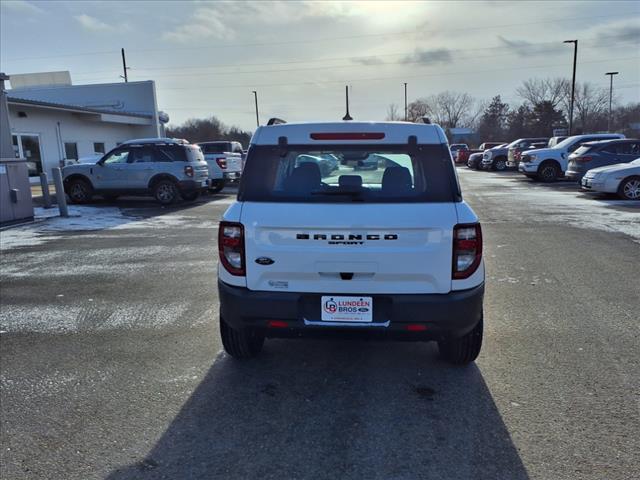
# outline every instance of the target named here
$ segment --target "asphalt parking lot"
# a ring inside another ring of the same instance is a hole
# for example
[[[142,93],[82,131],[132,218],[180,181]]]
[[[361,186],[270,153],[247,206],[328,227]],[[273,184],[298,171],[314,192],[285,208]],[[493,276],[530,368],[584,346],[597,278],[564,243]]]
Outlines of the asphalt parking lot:
[[[3,231],[0,266],[1,432],[0,476],[4,479],[140,479],[253,478],[506,479],[630,479],[640,464],[640,387],[638,259],[640,255],[640,202],[622,202],[610,197],[591,198],[565,183],[535,185],[517,174],[477,172],[459,168],[464,194],[483,222],[487,284],[485,304],[485,343],[477,364],[462,368],[442,363],[433,344],[340,340],[268,340],[262,357],[240,363],[221,353],[217,322],[216,261],[216,223],[232,200],[232,191],[169,208],[160,208],[149,199],[127,199],[74,210],[79,217],[43,221],[36,225]]]

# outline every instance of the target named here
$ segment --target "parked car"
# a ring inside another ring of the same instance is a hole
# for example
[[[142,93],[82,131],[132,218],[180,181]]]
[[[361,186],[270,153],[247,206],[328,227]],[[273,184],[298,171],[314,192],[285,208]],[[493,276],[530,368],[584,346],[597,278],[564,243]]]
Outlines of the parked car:
[[[622,163],[629,163],[640,156],[640,140],[634,139],[624,139],[622,140],[607,140],[594,142],[584,143],[568,157],[569,159],[568,166],[565,176],[570,180],[580,182],[586,172],[594,168]]]
[[[453,159],[455,160],[457,151],[462,148],[467,149],[469,148],[467,144],[451,144],[449,148]]]
[[[225,213],[219,227],[219,268],[220,332],[224,349],[235,359],[258,355],[267,337],[295,337],[341,332],[363,332],[415,340],[437,340],[442,357],[455,364],[471,363],[479,353],[482,345],[484,271],[481,228],[478,218],[462,197],[442,129],[438,125],[389,122],[349,122],[266,125],[255,130],[237,200]],[[377,155],[388,162],[379,162],[375,171],[346,170],[335,178],[323,179],[316,162],[297,162],[300,155],[314,155],[320,149],[350,163]]]
[[[315,153],[312,154],[305,154],[297,156],[297,162],[296,166],[306,162],[310,162],[317,165],[321,173],[321,177],[329,177],[334,171],[338,169],[339,163],[338,159],[334,156],[329,154]],[[375,169],[377,166],[377,159],[374,165],[373,162],[371,168]]]
[[[501,142],[485,142],[480,145],[477,149],[463,148],[459,149],[456,153],[456,157],[455,159],[456,163],[467,163],[470,156],[475,153],[483,153],[487,149],[497,146],[501,144]]]
[[[96,163],[85,163],[66,166],[62,169],[64,188],[72,203],[86,203],[96,194],[108,199],[114,199],[121,195],[152,195],[163,205],[172,204],[179,196],[186,200],[195,200],[201,191],[208,187],[208,168],[200,148],[183,140],[167,138],[141,139],[127,141],[107,153]]]
[[[467,164],[468,168],[479,170],[483,169],[483,165],[482,162],[486,155],[490,158],[492,154],[488,152],[493,152],[499,149],[504,149],[509,144],[503,143],[504,144],[495,145],[491,147],[486,148],[481,152],[477,152],[470,155]],[[504,163],[506,166],[506,154],[505,152]]]
[[[522,153],[518,169],[523,174],[532,179],[547,182],[552,182],[563,176],[568,166],[568,155],[579,148],[582,144],[599,140],[615,139],[626,138],[621,134],[587,134],[585,135],[577,135],[569,137],[552,148],[544,148],[526,151]]]
[[[630,162],[592,169],[585,174],[581,181],[582,188],[588,191],[606,193],[616,193],[620,198],[628,200],[640,200],[640,157]]]
[[[201,142],[197,144],[202,150],[209,168],[210,192],[216,193],[222,190],[227,183],[240,180],[243,167],[243,151],[242,146],[239,142],[225,141],[212,141],[208,142]]]
[[[507,163],[507,168],[517,169],[520,161],[520,156],[523,151],[531,149],[532,144],[544,142],[546,146],[549,142],[549,138],[545,137],[537,137],[535,138],[522,138],[514,141],[509,145]]]

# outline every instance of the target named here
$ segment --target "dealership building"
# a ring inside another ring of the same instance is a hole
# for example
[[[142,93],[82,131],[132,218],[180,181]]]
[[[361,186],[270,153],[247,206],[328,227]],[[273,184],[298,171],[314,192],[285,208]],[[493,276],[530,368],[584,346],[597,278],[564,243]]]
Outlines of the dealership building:
[[[131,138],[164,137],[164,125],[168,120],[167,115],[158,110],[155,85],[153,81],[125,82],[104,84],[72,85],[69,72],[48,72],[33,74],[10,75],[11,88],[6,91],[10,125],[15,156],[26,159],[30,176],[35,178],[43,171],[51,175],[51,169],[76,161],[80,158],[104,153]]]

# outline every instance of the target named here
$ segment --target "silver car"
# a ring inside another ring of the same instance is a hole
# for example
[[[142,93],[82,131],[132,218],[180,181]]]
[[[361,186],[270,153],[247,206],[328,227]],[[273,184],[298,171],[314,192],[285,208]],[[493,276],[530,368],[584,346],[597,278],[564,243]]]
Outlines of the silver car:
[[[64,188],[72,203],[85,203],[91,200],[93,195],[100,195],[111,201],[121,195],[152,195],[159,203],[166,205],[174,202],[180,197],[185,200],[195,200],[208,186],[208,167],[200,148],[184,140],[163,138],[132,140],[125,142],[107,153],[96,164],[79,164],[63,167]]]

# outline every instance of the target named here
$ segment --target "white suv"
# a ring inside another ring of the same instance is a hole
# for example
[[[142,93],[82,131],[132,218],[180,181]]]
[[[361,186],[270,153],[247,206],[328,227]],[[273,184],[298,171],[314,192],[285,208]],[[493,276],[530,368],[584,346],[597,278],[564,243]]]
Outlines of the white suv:
[[[552,182],[563,176],[568,166],[568,156],[583,144],[589,142],[602,140],[626,138],[621,134],[588,134],[586,135],[576,135],[569,137],[552,147],[525,151],[522,153],[518,169],[524,175],[535,180],[540,180],[544,182]]]
[[[463,200],[444,132],[437,125],[396,122],[336,122],[332,123],[281,124],[259,127],[254,133],[236,203],[228,208],[219,227],[219,268],[220,328],[224,349],[235,358],[253,357],[261,350],[265,337],[289,337],[344,332],[437,341],[443,357],[459,365],[475,360],[482,344],[484,276],[481,227],[476,215]],[[308,159],[330,157],[338,159],[336,169],[322,171],[317,162]]]

